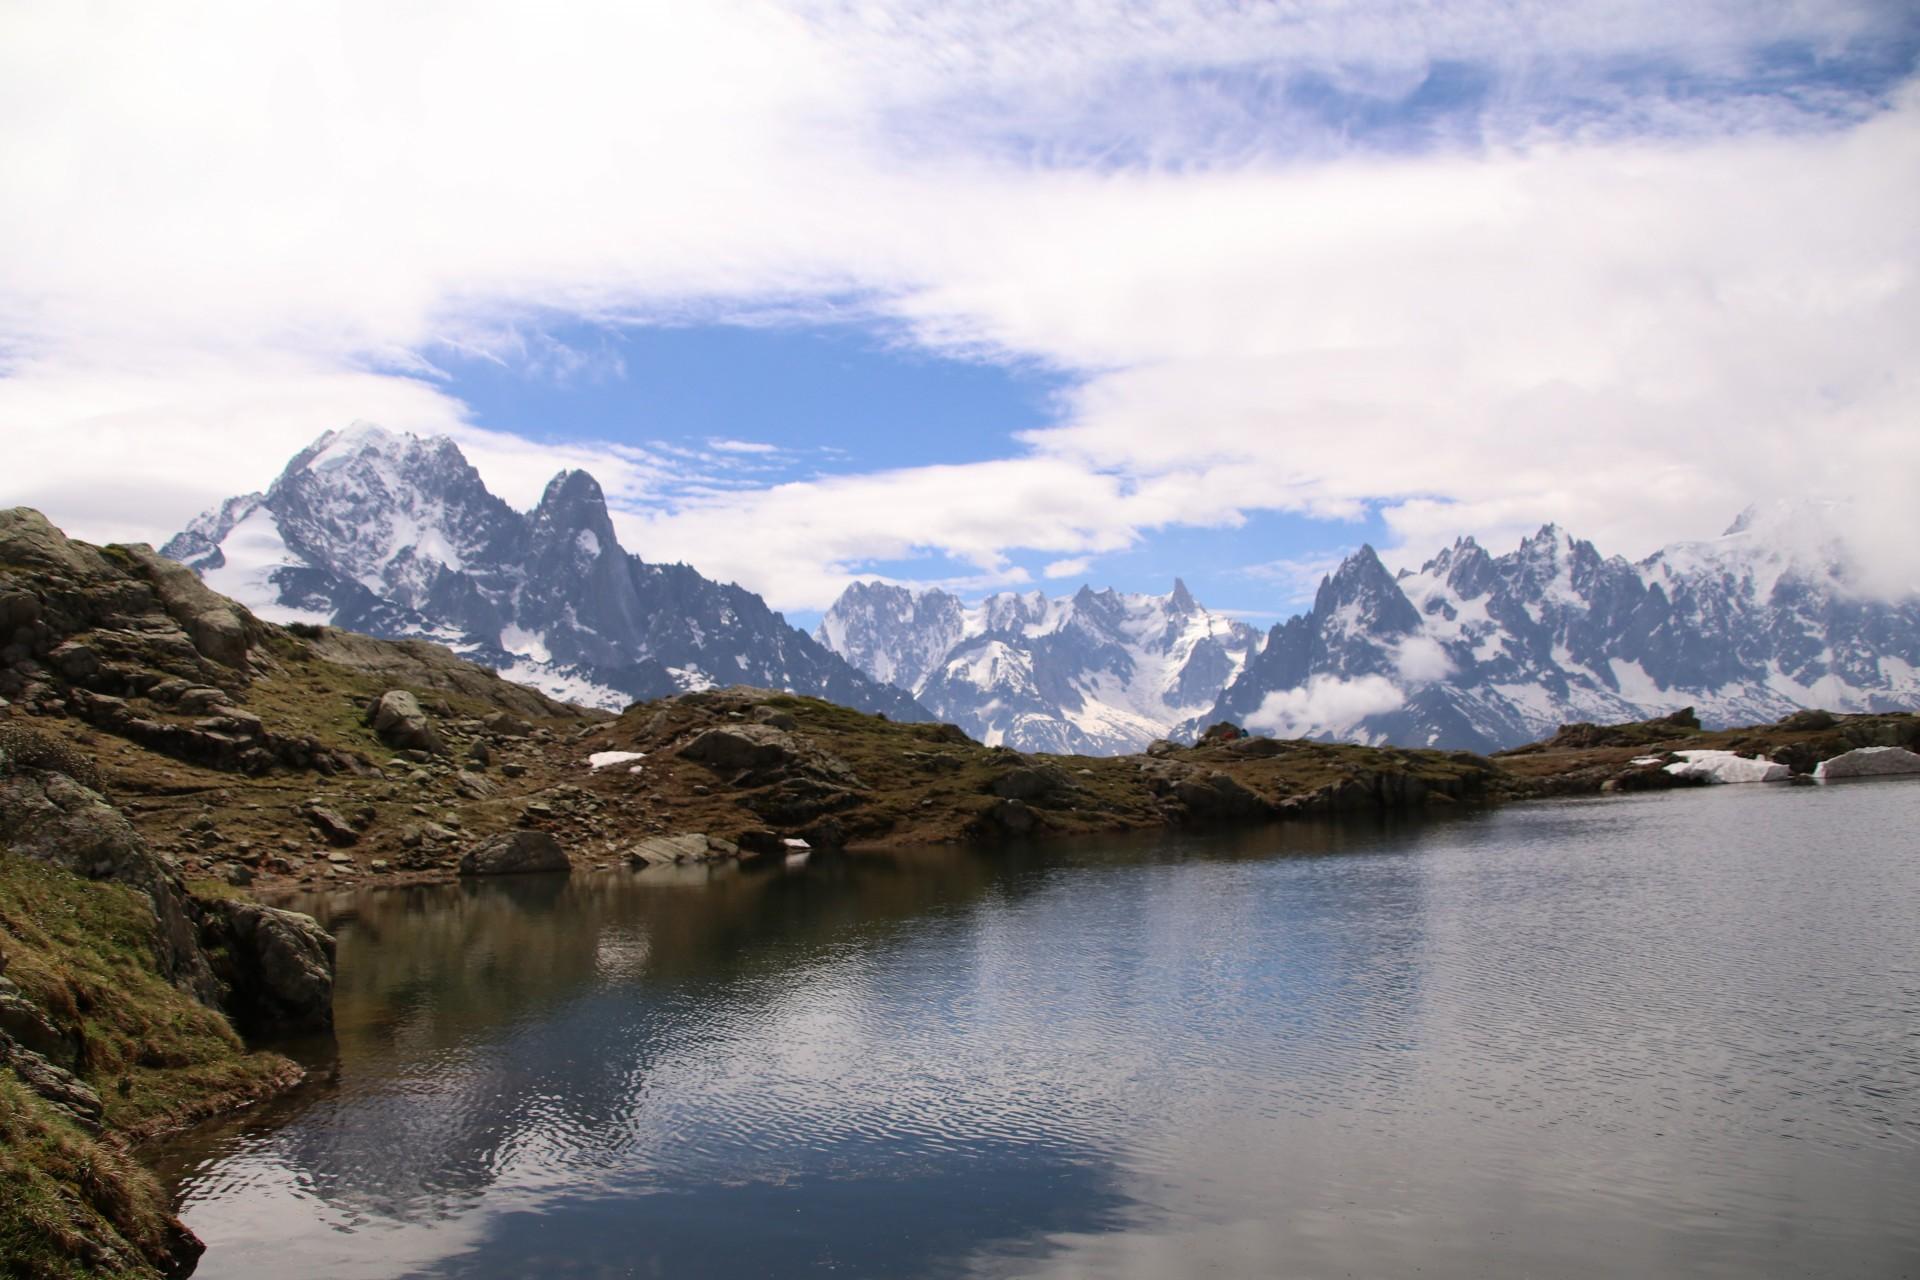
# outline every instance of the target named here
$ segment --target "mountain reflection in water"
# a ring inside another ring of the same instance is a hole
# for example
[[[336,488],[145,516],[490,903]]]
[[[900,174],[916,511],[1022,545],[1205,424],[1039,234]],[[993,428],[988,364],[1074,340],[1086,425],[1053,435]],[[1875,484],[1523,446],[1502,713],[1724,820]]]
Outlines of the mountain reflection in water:
[[[1441,822],[1277,827],[1225,836],[1120,840],[992,853],[940,850],[746,870],[609,872],[302,901],[340,934],[337,1043],[295,1046],[315,1078],[291,1097],[188,1137],[163,1153],[214,1276],[992,1275],[1781,1273],[1897,1274],[1920,1261],[1920,988],[1918,784],[1750,788],[1527,806]]]

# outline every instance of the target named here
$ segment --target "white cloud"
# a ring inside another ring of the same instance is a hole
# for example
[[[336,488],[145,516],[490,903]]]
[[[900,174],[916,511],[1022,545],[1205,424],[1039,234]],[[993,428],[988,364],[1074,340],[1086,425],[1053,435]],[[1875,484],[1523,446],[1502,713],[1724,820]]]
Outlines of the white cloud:
[[[1416,684],[1442,680],[1453,672],[1454,666],[1441,644],[1429,636],[1415,635],[1406,638],[1396,646],[1393,657],[1396,671],[1403,680]]]
[[[262,485],[306,439],[357,418],[458,434],[490,481],[524,506],[558,465],[587,465],[608,487],[635,550],[743,581],[783,607],[821,607],[863,563],[936,552],[1008,581],[1017,550],[1072,560],[1119,549],[1170,523],[1233,524],[1257,508],[1349,519],[1377,503],[1407,558],[1464,531],[1498,540],[1550,518],[1626,554],[1717,530],[1747,502],[1812,488],[1859,493],[1889,578],[1920,579],[1920,542],[1900,536],[1901,479],[1919,473],[1920,94],[1629,96],[1603,69],[1649,50],[1680,71],[1737,81],[1756,47],[1794,41],[1823,56],[1875,37],[1889,10],[1863,5],[1460,4],[1243,6],[1188,0],[1129,7],[711,2],[689,6],[473,4],[448,14],[392,7],[16,6],[0,15],[0,430],[8,458],[0,500],[35,502],[85,536],[160,537],[218,496]],[[479,351],[556,380],[616,375],[608,357],[545,339],[550,322],[802,317],[852,306],[946,350],[1036,359],[1084,375],[1055,426],[1000,460],[767,485],[664,450],[538,443],[478,432],[432,371],[435,350]],[[1234,95],[1222,78],[1318,73],[1328,93],[1389,106],[1445,58],[1485,69],[1487,101],[1421,145],[1377,145],[1287,94]],[[1545,130],[1542,95],[1584,105]]]
[[[1058,560],[1048,563],[1041,572],[1046,579],[1064,579],[1086,575],[1092,562],[1090,558],[1079,557]]]
[[[1247,728],[1283,738],[1330,734],[1337,737],[1350,731],[1366,717],[1395,710],[1405,703],[1404,693],[1384,676],[1369,675],[1350,680],[1329,676],[1314,676],[1303,686],[1267,694],[1257,711],[1247,717]]]

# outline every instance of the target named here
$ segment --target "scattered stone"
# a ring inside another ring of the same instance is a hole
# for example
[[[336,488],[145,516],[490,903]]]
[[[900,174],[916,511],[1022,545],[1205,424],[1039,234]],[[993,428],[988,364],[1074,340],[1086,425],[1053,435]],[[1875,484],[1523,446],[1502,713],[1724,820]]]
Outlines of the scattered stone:
[[[500,767],[501,773],[508,778],[518,778],[524,776],[528,771],[526,765],[518,762],[505,762]]]
[[[1806,731],[1817,731],[1829,729],[1835,726],[1837,719],[1831,712],[1822,709],[1810,708],[1796,711],[1782,717],[1778,724],[1783,729]]]
[[[531,726],[524,720],[505,712],[497,712],[485,716],[481,722],[486,731],[497,736],[513,738],[524,737],[531,733]]]
[[[758,723],[765,724],[784,731],[791,731],[797,728],[797,719],[789,712],[767,705],[762,704],[753,708],[753,719]]]
[[[499,789],[498,785],[481,774],[461,769],[454,774],[454,787],[458,793],[470,799],[484,799],[496,794]]]
[[[309,805],[304,811],[306,817],[324,839],[337,846],[346,847],[356,844],[360,838],[358,830],[346,819],[331,809],[317,805]]]
[[[708,839],[704,834],[685,834],[687,835],[649,837],[638,842],[626,852],[630,863],[647,865],[667,865],[684,862],[705,861],[709,852]]]

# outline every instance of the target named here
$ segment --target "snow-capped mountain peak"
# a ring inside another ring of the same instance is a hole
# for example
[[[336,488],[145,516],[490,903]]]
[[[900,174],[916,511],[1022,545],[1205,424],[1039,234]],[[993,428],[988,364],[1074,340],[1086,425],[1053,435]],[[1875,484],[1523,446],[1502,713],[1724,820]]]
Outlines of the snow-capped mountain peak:
[[[382,636],[431,638],[558,696],[609,707],[687,689],[741,683],[793,689],[902,719],[926,718],[908,695],[863,675],[773,613],[759,597],[736,586],[713,583],[685,565],[646,565],[621,548],[599,483],[582,470],[556,474],[532,512],[521,514],[493,495],[451,439],[421,437],[358,423],[324,435],[294,457],[265,494],[232,499],[198,518],[162,550],[271,621],[325,622]]]
[[[1274,731],[1479,749],[1510,746],[1549,734],[1562,722],[1639,720],[1692,705],[1708,724],[1768,720],[1802,706],[1881,711],[1920,703],[1920,602],[1911,595],[1875,598],[1862,594],[1859,550],[1841,535],[1843,505],[1794,503],[1748,509],[1720,539],[1675,544],[1635,565],[1549,524],[1498,558],[1464,538],[1385,587],[1370,548],[1355,553],[1323,585],[1312,610],[1275,628],[1267,644],[1200,722],[1220,716]]]
[[[1209,704],[1260,644],[1258,632],[1236,621],[1207,612],[1178,580],[1167,596],[1129,594],[1083,586],[1070,596],[1049,597],[1042,591],[996,593],[968,606],[949,593],[877,583],[853,583],[823,618],[815,637],[870,674],[912,692],[934,714],[957,723],[983,741],[1031,750],[1105,753],[1138,749]]]

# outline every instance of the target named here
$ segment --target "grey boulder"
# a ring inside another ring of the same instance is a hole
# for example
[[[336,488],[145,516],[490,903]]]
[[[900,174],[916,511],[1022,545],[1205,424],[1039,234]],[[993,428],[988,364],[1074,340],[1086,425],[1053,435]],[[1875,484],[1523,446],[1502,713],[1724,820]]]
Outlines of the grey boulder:
[[[1812,772],[1815,779],[1824,781],[1836,779],[1920,774],[1920,755],[1902,748],[1889,746],[1859,748],[1819,763]]]
[[[402,690],[391,690],[384,693],[369,707],[365,718],[384,743],[399,748],[444,753],[445,745],[418,700],[412,693]]]
[[[225,946],[213,948],[220,967],[219,976],[228,988],[227,1009],[242,1027],[255,1035],[325,1031],[333,1025],[332,999],[335,967],[335,941],[312,917],[247,901],[222,900],[209,904],[208,934]]]
[[[459,862],[458,873],[464,876],[561,872],[570,872],[571,865],[564,850],[550,834],[536,830],[521,830],[498,835],[484,841],[467,852]]]

